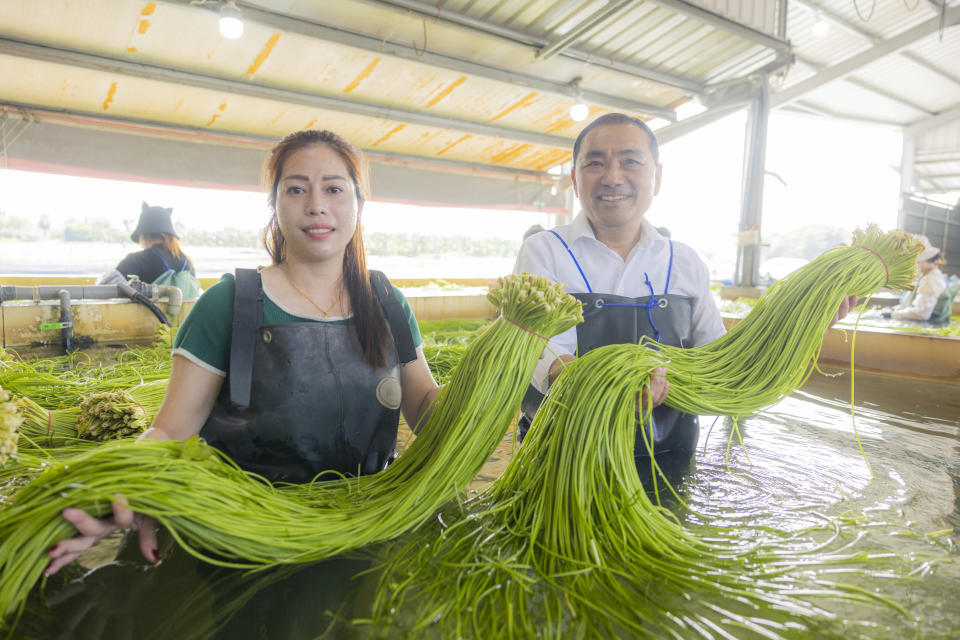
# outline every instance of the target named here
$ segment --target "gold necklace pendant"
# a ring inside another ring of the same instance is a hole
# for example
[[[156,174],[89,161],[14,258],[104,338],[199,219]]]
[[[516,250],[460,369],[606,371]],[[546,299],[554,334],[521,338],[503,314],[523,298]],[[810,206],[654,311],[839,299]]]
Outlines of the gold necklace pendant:
[[[340,302],[340,298],[339,294],[335,296],[334,302],[325,310],[322,308],[301,290],[296,286],[290,277],[285,268],[281,266],[280,268],[289,284],[293,287],[294,290],[320,312],[322,318],[327,318],[330,311]]]

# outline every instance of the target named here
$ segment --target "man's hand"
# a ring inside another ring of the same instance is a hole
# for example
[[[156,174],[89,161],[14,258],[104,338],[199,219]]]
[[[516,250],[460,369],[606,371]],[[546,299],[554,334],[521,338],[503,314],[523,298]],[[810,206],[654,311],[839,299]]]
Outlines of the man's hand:
[[[569,354],[563,354],[554,360],[549,369],[548,374],[548,381],[549,385],[553,384],[562,371],[566,363],[573,362],[576,358],[576,356]]]
[[[840,306],[828,326],[828,328],[833,326],[837,322],[845,317],[856,305],[858,301],[858,296],[854,295],[853,296],[845,297],[841,302]]]
[[[669,392],[669,383],[666,378],[666,369],[663,367],[658,367],[651,372],[649,390],[652,402],[652,408],[655,408],[663,403]],[[639,394],[639,400],[637,405],[645,414],[650,408],[648,405],[648,395],[647,391],[648,387],[644,387]]]

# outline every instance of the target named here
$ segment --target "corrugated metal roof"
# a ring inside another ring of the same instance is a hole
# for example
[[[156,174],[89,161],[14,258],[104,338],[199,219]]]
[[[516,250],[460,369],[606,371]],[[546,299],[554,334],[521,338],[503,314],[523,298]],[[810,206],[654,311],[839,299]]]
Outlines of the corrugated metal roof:
[[[773,104],[913,127],[960,104],[960,0],[950,0],[944,10],[948,19],[941,39],[934,3],[919,1],[912,10],[903,2],[835,0],[789,0],[785,34],[779,35],[778,3],[771,0],[461,0],[245,0],[238,2],[247,27],[243,39],[226,40],[217,33],[216,1],[197,6],[189,0],[48,0],[42,3],[0,0],[0,102],[51,118],[51,108],[102,123],[132,123],[156,136],[170,130],[208,145],[213,138],[261,145],[295,129],[319,126],[333,128],[373,153],[471,170],[483,166],[512,179],[543,182],[546,170],[567,161],[572,140],[582,125],[569,118],[569,107],[581,99],[590,106],[590,117],[617,110],[645,117],[675,118],[673,108],[698,97],[709,107],[707,117],[744,104],[756,87],[751,74],[781,72],[772,82]],[[819,12],[834,22],[823,38],[811,32]]]

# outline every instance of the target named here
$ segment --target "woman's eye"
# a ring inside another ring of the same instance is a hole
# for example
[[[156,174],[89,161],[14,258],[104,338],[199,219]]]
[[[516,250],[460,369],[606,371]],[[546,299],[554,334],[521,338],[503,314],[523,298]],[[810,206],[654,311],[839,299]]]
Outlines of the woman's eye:
[[[304,193],[304,189],[299,186],[291,186],[287,188],[287,193],[290,195],[298,195]]]
[[[331,193],[336,194],[342,193],[343,191],[342,187],[336,186],[332,186],[327,190]]]

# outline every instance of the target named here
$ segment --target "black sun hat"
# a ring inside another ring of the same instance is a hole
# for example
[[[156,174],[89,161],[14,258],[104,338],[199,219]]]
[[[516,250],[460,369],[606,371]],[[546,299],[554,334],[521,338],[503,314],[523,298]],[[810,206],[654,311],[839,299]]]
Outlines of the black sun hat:
[[[167,233],[175,237],[179,237],[174,230],[171,219],[172,212],[173,208],[165,208],[157,206],[150,206],[146,202],[142,202],[142,207],[137,226],[130,237],[135,242],[139,242],[139,238],[141,234],[154,235]]]

